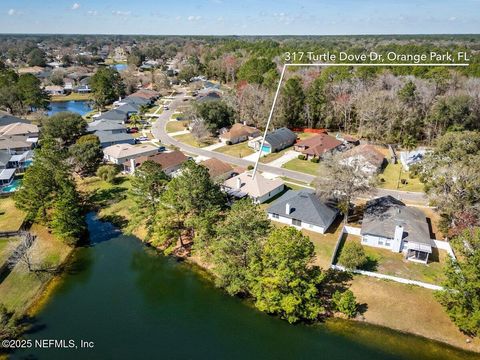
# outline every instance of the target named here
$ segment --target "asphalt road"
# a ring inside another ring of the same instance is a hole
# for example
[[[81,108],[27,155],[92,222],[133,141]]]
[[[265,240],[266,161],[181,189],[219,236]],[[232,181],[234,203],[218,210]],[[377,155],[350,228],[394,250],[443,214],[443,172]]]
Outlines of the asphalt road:
[[[168,134],[166,130],[166,125],[177,108],[182,104],[185,97],[185,93],[179,93],[169,105],[169,110],[164,110],[153,125],[151,130],[154,137],[164,144],[169,145],[173,145],[185,152],[193,155],[204,156],[210,158],[214,158],[245,168],[249,165],[254,165],[255,162],[213,151],[211,151],[196,147],[180,142]],[[402,201],[422,205],[427,205],[427,200],[424,193],[414,192],[407,192],[394,190],[378,189],[376,192],[367,198],[390,195]],[[263,172],[267,172],[309,184],[313,182],[315,176],[294,171],[275,167],[260,163],[258,169]]]

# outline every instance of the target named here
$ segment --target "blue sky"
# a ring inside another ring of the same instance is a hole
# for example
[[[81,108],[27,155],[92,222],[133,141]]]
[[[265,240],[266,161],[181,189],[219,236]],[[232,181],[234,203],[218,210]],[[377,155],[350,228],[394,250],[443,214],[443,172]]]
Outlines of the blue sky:
[[[166,1],[157,0],[0,0],[0,33],[94,33],[117,34],[171,34],[252,35],[263,34],[267,35],[378,34],[445,33],[480,33],[480,0],[333,0],[329,1],[315,0],[177,0]]]

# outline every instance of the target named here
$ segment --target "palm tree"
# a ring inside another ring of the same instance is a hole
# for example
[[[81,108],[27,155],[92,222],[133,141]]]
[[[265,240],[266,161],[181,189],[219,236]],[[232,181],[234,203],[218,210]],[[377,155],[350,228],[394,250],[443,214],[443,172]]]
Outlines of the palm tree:
[[[137,127],[138,126],[140,121],[143,118],[138,114],[132,114],[129,119],[131,124],[133,127]]]

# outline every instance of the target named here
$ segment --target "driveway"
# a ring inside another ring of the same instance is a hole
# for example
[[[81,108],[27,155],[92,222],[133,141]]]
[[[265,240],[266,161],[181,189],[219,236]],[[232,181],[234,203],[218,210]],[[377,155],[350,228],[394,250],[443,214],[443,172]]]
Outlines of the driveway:
[[[152,125],[152,135],[166,145],[171,145],[175,146],[189,154],[200,156],[207,158],[215,158],[220,160],[237,166],[246,168],[250,165],[254,166],[255,161],[250,159],[240,158],[202,148],[198,148],[181,142],[173,138],[166,131],[166,125],[171,116],[182,102],[186,95],[184,91],[179,94],[174,96],[169,106],[169,110],[165,110],[158,118],[156,122]],[[259,163],[258,169],[263,172],[268,172],[276,175],[290,178],[290,179],[309,184],[313,182],[315,176],[294,171],[266,164]],[[424,193],[412,192],[406,192],[394,190],[381,189],[377,189],[376,194],[370,197],[390,195],[405,202],[411,202],[425,205],[428,203]]]

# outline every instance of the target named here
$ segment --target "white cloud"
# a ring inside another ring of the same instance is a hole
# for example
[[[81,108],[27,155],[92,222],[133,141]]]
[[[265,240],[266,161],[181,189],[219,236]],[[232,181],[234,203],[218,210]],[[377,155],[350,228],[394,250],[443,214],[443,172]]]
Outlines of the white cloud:
[[[116,10],[111,12],[113,13],[111,14],[118,16],[127,16],[131,15],[131,11],[126,11]]]
[[[188,21],[197,21],[201,19],[203,17],[199,16],[195,16],[191,15],[187,17]]]
[[[448,19],[449,21],[453,21],[458,20],[456,19],[458,18],[453,16]]]
[[[7,13],[10,16],[20,15],[21,13],[20,11],[13,9],[9,9]]]
[[[91,10],[87,11],[87,14],[93,16],[94,16],[98,15],[98,11],[96,10]]]
[[[74,10],[76,10],[80,8],[80,4],[79,3],[75,3],[73,4],[71,9]]]

